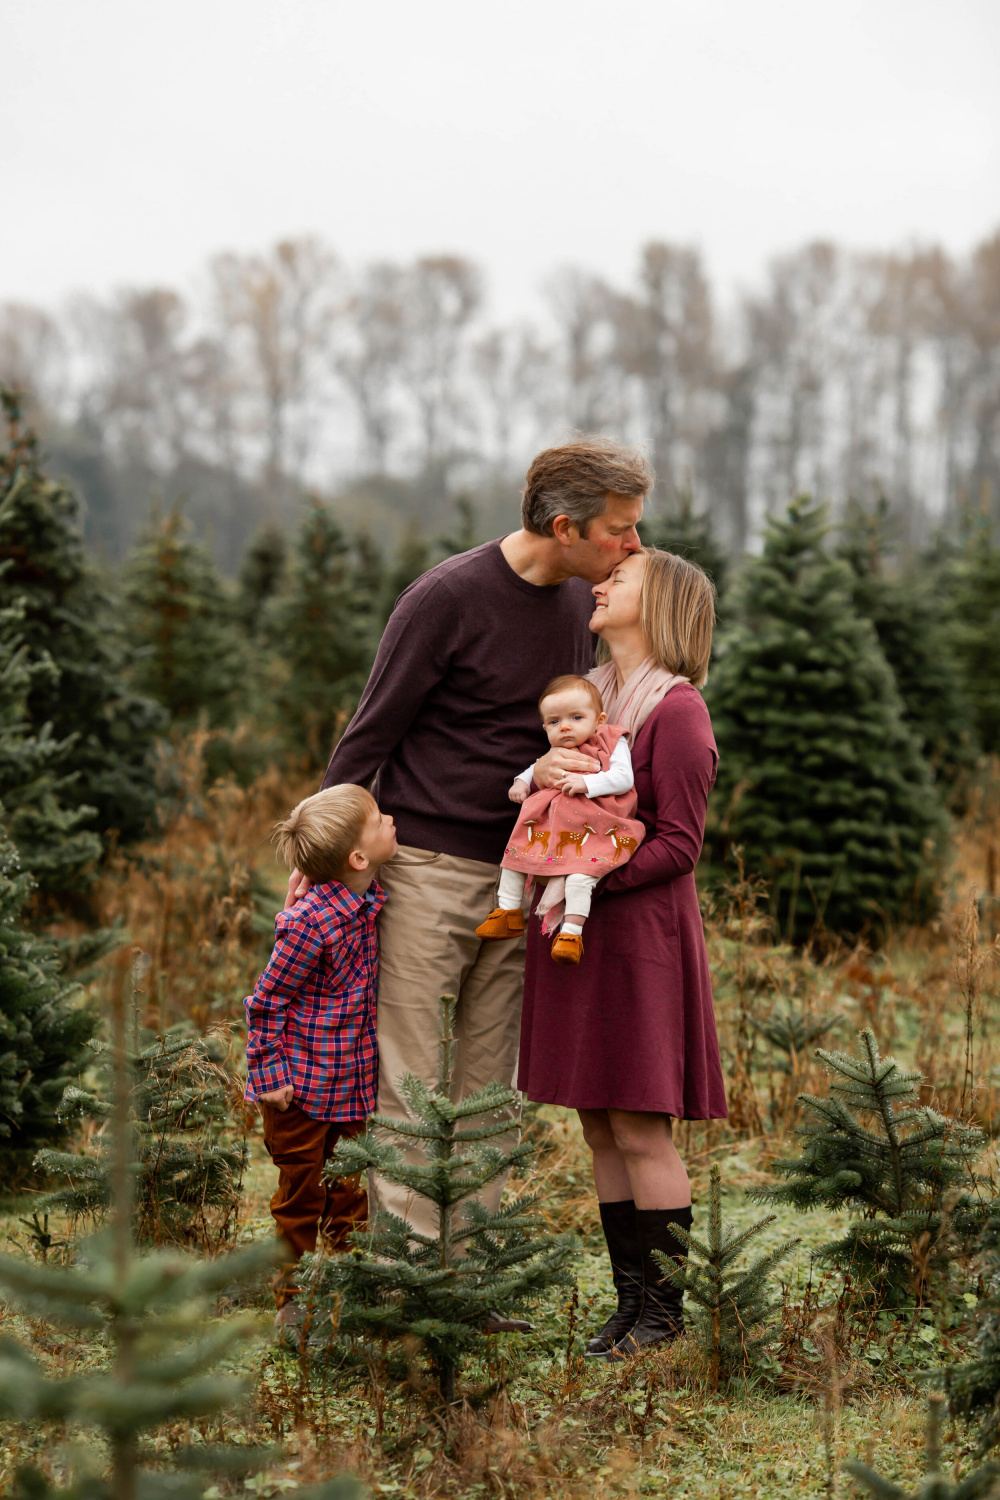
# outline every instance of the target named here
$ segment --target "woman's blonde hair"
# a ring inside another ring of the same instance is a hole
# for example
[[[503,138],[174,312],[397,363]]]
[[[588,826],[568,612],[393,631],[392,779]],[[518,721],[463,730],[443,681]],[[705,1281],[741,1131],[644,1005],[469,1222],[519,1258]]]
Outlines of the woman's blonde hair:
[[[338,880],[345,874],[350,854],[356,849],[363,829],[373,811],[378,811],[376,801],[366,789],[352,784],[341,784],[324,789],[300,802],[288,817],[274,826],[271,837],[280,858],[291,868],[297,868],[314,883]]]
[[[640,624],[650,655],[658,665],[687,678],[697,687],[707,680],[715,618],[716,587],[700,566],[671,552],[645,546],[642,550],[645,562],[640,598]]]

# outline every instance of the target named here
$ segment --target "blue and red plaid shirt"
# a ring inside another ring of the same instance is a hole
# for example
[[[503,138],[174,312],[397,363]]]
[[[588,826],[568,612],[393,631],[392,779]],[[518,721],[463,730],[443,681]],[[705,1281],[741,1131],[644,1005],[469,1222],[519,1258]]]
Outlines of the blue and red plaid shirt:
[[[386,898],[375,880],[363,895],[354,894],[338,881],[315,884],[304,898],[276,915],[276,940],[270,961],[245,1004],[248,1027],[248,1101],[291,1083],[295,1103],[314,1120],[362,1120],[373,1111],[377,1092],[378,1059],[376,1031],[378,956],[375,919]]]

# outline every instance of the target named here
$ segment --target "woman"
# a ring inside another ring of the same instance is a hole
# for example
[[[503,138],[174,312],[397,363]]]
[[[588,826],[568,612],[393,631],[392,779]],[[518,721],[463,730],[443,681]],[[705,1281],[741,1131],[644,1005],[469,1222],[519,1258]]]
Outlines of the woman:
[[[586,928],[586,954],[578,968],[554,965],[537,919],[529,927],[518,1085],[529,1099],[576,1108],[593,1158],[594,1176],[618,1300],[616,1312],[587,1346],[588,1355],[617,1359],[682,1332],[681,1294],[667,1282],[651,1251],[682,1258],[687,1251],[672,1227],[691,1228],[690,1183],[672,1138],[672,1120],[724,1118],[726,1110],[705,942],[694,876],[702,845],[706,806],[718,759],[708,711],[697,688],[706,678],[714,620],[714,588],[701,568],[673,554],[648,548],[626,559],[595,592],[596,607],[589,628],[600,637],[611,661],[591,674],[601,689],[609,719],[629,730],[639,813],[647,834],[628,862],[599,885]],[[566,772],[552,765],[558,751],[536,761],[536,784],[555,787]]]

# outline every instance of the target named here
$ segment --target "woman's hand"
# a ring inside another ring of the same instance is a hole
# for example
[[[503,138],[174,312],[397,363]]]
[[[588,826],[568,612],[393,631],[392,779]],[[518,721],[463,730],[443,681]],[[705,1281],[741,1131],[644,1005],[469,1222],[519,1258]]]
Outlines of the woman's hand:
[[[570,796],[587,794],[586,777],[578,773],[569,772],[564,775],[562,780],[559,784],[559,790],[564,794]]]
[[[312,881],[305,875],[296,869],[293,869],[289,878],[286,899],[284,903],[284,910],[293,906],[308,893],[312,886]]]
[[[578,750],[565,748],[553,748],[535,762],[534,779],[537,786],[543,789],[562,789],[563,776],[568,773],[597,774],[601,768],[599,762],[587,756],[581,754]]]
[[[508,796],[512,802],[520,804],[524,802],[530,793],[530,786],[521,779],[516,778],[509,789]]]

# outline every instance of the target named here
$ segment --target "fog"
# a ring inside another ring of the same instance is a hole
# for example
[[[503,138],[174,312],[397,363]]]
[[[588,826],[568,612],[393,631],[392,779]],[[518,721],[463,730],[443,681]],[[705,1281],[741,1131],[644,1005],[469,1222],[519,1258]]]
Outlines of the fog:
[[[145,0],[1,0],[4,85],[0,98],[0,297],[51,302],[75,287],[100,292],[122,283],[181,282],[213,251],[257,249],[279,237],[316,232],[351,260],[445,250],[471,256],[487,268],[494,313],[504,317],[533,312],[541,279],[556,265],[572,261],[613,279],[632,273],[639,244],[652,237],[696,245],[716,282],[728,290],[757,278],[770,255],[817,236],[874,248],[932,239],[959,253],[995,226],[1000,210],[1000,7],[988,0],[846,0],[838,5],[760,0],[626,0],[612,8],[589,0],[508,0],[503,4],[370,0],[362,7],[337,0]]]

